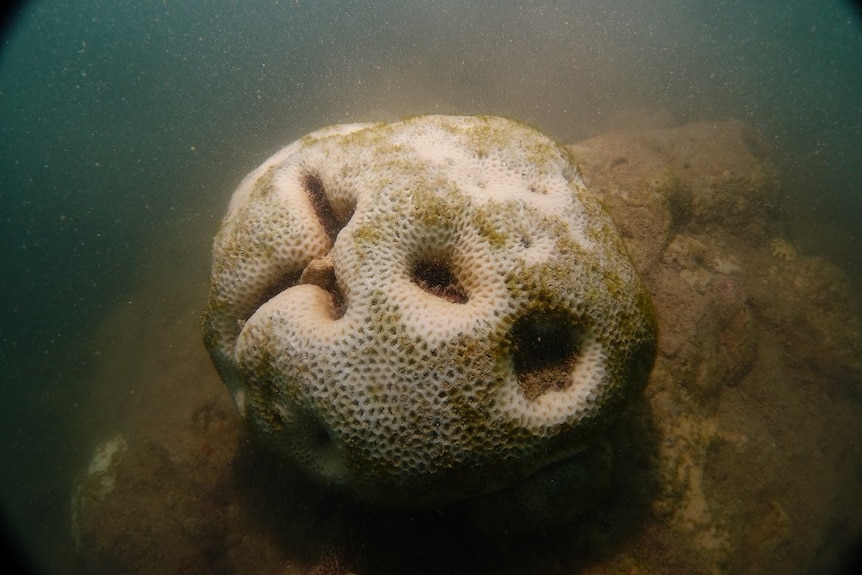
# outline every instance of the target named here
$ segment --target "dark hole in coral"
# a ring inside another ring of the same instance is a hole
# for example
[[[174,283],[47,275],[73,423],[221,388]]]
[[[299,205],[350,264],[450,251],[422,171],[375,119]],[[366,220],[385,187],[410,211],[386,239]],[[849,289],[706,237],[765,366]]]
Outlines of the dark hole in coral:
[[[297,284],[301,274],[297,271],[290,271],[284,273],[274,282],[270,286],[262,295],[261,301],[257,307],[270,300],[276,295]]]
[[[345,314],[347,306],[346,301],[341,291],[338,286],[337,282],[333,282],[332,288],[328,290],[332,298],[333,307],[333,311],[332,315],[333,319],[341,319]]]
[[[344,315],[346,306],[345,299],[339,288],[331,264],[325,263],[313,269],[315,262],[325,262],[327,258],[318,258],[304,270],[292,270],[282,273],[252,304],[240,319],[240,324],[248,319],[265,303],[280,293],[299,283],[310,283],[318,285],[330,293],[333,303],[333,315],[336,320]],[[336,237],[352,216],[355,206],[345,203],[336,206],[329,201],[322,180],[315,174],[307,174],[302,181],[315,214],[333,244]]]
[[[329,426],[315,414],[304,412],[298,418],[295,425],[290,429],[290,437],[285,439],[297,449],[296,454],[301,465],[312,467],[316,475],[328,478],[343,476],[346,471],[346,466],[345,452],[337,437]]]
[[[299,447],[301,452],[311,455],[317,456],[323,451],[334,445],[335,441],[325,423],[315,413],[292,404],[286,412],[278,409],[272,410],[273,419],[280,423],[285,433],[289,435],[289,442]]]
[[[332,319],[339,319],[344,316],[346,309],[346,301],[337,281],[333,264],[329,256],[321,258],[317,258],[310,263],[303,272],[299,282],[303,284],[308,284],[315,285],[323,289],[329,293],[331,297],[332,307]]]
[[[325,426],[318,422],[308,422],[309,427],[306,431],[310,447],[315,450],[324,450],[333,444],[333,439]]]
[[[462,304],[468,302],[468,294],[458,281],[447,262],[439,260],[421,260],[414,265],[411,277],[413,282],[427,292],[452,302]]]
[[[341,229],[346,225],[352,215],[355,205],[341,206],[341,209],[331,203],[322,180],[315,174],[307,174],[304,179],[304,187],[317,217],[329,239],[333,244]],[[343,213],[339,217],[339,211]]]
[[[571,374],[578,357],[585,331],[570,314],[559,311],[532,312],[514,323],[511,332],[514,366],[519,386],[528,399],[534,399],[549,390],[563,390],[571,384]]]
[[[276,278],[267,289],[263,291],[250,307],[244,315],[240,318],[243,322],[248,320],[262,305],[280,293],[298,283],[302,272],[294,270],[285,272]]]

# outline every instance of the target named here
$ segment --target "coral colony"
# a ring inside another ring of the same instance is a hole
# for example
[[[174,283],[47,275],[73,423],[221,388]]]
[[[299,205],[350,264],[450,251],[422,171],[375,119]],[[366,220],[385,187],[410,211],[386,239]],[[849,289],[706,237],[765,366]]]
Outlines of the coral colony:
[[[651,304],[610,219],[587,189],[565,148],[527,126],[497,117],[423,116],[392,124],[337,125],[314,132],[281,150],[245,178],[234,194],[214,244],[210,294],[205,320],[205,344],[242,417],[264,443],[321,482],[364,501],[402,507],[438,505],[491,493],[539,494],[560,478],[583,476],[576,469],[625,401],[643,388],[655,356],[656,330]],[[583,497],[574,484],[565,497]]]

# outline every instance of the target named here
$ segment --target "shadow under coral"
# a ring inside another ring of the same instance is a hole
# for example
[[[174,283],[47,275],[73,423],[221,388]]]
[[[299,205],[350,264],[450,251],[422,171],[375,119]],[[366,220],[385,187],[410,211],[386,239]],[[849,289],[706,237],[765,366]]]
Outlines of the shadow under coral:
[[[656,436],[647,403],[641,400],[627,410],[608,438],[613,450],[612,479],[600,499],[586,502],[574,520],[527,532],[487,534],[473,526],[463,503],[419,511],[383,509],[359,503],[312,483],[251,440],[243,441],[232,467],[232,473],[242,505],[254,523],[272,536],[287,558],[284,564],[328,573],[320,565],[339,565],[332,571],[381,574],[414,573],[568,573],[614,554],[637,539],[659,481],[653,468]]]

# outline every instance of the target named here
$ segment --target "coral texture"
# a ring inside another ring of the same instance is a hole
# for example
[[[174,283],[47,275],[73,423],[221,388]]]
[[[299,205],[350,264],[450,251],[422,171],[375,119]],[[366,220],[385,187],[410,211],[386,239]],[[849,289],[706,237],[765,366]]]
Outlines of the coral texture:
[[[529,127],[500,118],[427,116],[392,124],[337,125],[312,133],[280,151],[244,179],[235,193],[214,244],[210,296],[205,321],[206,345],[240,412],[263,441],[317,479],[367,501],[414,506],[443,503],[504,487],[582,453],[620,409],[621,404],[644,386],[654,357],[656,328],[649,299],[608,216],[587,189],[565,149]]]

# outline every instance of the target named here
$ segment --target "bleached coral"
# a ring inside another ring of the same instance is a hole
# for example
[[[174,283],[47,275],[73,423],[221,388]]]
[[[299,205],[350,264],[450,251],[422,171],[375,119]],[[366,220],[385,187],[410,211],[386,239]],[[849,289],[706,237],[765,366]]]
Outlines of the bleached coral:
[[[210,297],[205,320],[205,342],[240,411],[263,440],[318,479],[366,500],[408,505],[440,503],[500,488],[581,451],[586,443],[645,382],[655,353],[655,322],[648,299],[610,219],[587,190],[564,148],[530,128],[501,118],[427,116],[392,124],[346,124],[314,132],[280,151],[244,179],[234,195],[214,245]]]

